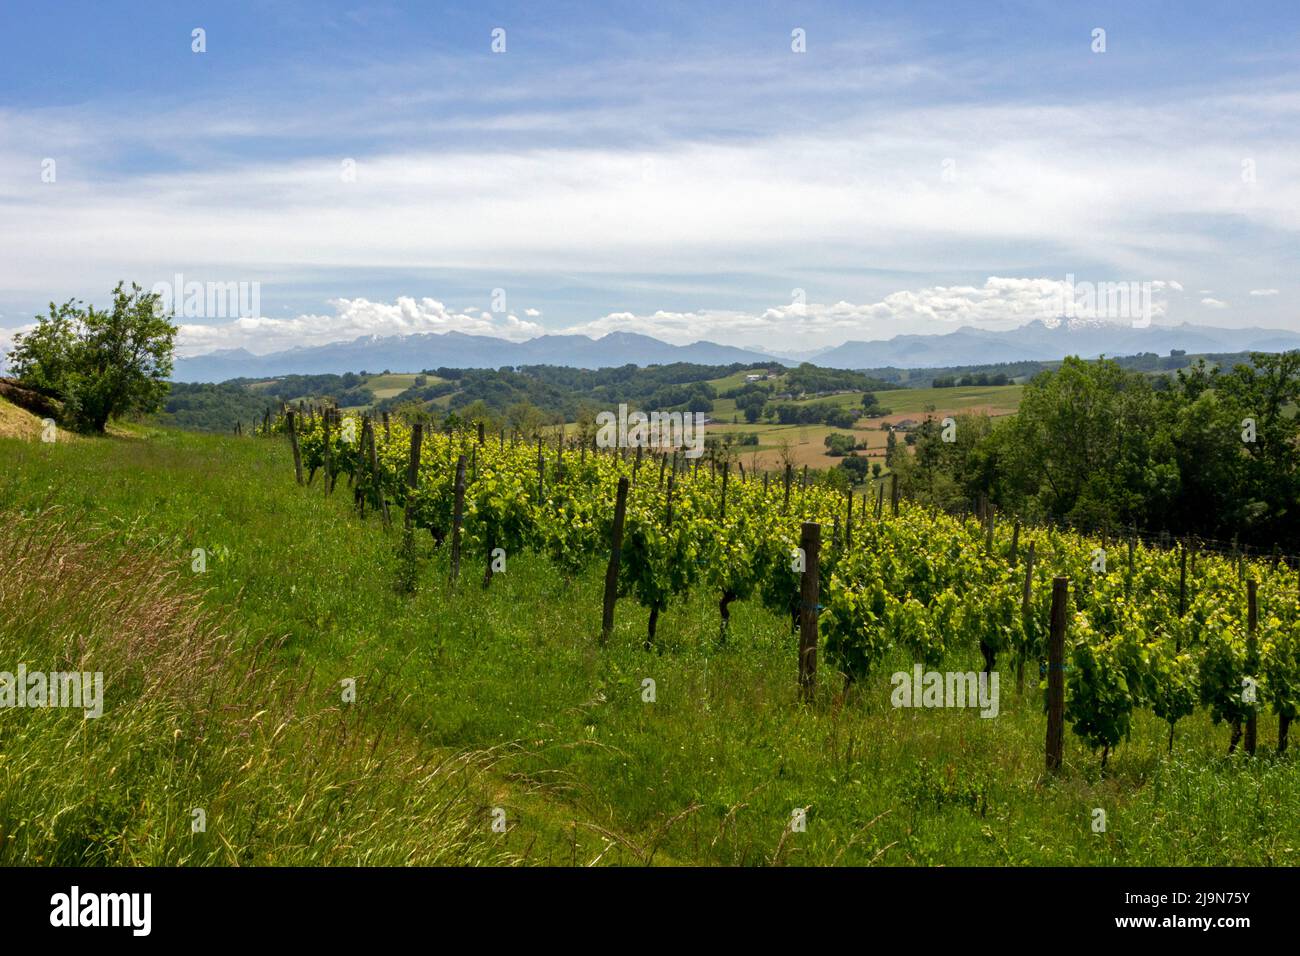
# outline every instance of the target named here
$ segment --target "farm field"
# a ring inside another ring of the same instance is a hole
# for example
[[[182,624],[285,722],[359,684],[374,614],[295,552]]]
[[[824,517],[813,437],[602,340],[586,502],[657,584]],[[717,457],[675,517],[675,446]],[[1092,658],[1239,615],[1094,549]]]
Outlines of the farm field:
[[[857,441],[867,443],[867,448],[858,454],[883,462],[887,440],[883,425],[894,425],[907,420],[919,421],[928,415],[940,418],[961,413],[980,413],[996,416],[1014,414],[1024,389],[1022,385],[1004,386],[970,386],[939,388],[883,390],[876,393],[882,405],[891,409],[891,414],[874,418],[860,417],[852,430],[838,429],[823,425],[784,425],[761,422],[750,425],[739,415],[740,424],[731,423],[737,415],[734,399],[715,400],[709,433],[758,434],[758,446],[744,446],[740,456],[748,468],[755,464],[760,468],[772,470],[781,468],[780,446],[783,441],[789,442],[795,466],[815,468],[834,467],[840,459],[826,455],[825,438],[830,433],[852,433]],[[857,407],[861,401],[861,392],[854,392],[796,403],[828,402],[845,407]],[[735,387],[734,376],[710,384],[729,383],[724,387]]]
[[[297,487],[284,441],[199,435],[134,426],[129,435],[53,445],[4,438],[0,502],[13,552],[25,529],[36,529],[52,549],[29,559],[57,578],[60,524],[95,548],[83,561],[157,560],[158,581],[232,642],[216,673],[258,678],[211,711],[207,694],[179,697],[164,709],[135,686],[108,692],[104,718],[87,729],[74,775],[62,754],[66,729],[14,712],[2,717],[7,751],[23,758],[0,762],[4,861],[132,863],[461,862],[584,864],[1100,865],[1295,864],[1300,853],[1300,771],[1274,755],[1276,719],[1261,719],[1259,755],[1225,757],[1227,732],[1200,709],[1182,720],[1168,754],[1166,725],[1143,710],[1102,773],[1096,755],[1067,731],[1063,774],[1053,779],[1043,772],[1043,700],[1033,679],[1021,695],[1006,681],[998,720],[970,711],[891,708],[889,672],[911,668],[912,655],[896,651],[848,699],[827,673],[812,704],[797,701],[795,642],[787,621],[752,600],[735,603],[728,641],[719,644],[717,599],[698,591],[662,612],[655,652],[642,649],[647,612],[624,598],[608,646],[599,649],[601,566],[567,574],[542,556],[522,553],[484,590],[473,573],[450,589],[446,549],[419,535],[415,593],[398,593],[400,531],[356,518],[347,493]],[[45,626],[21,626],[24,591],[0,591],[0,647],[33,658],[56,651],[63,624],[81,614],[71,593],[43,610]],[[979,669],[979,652],[967,647],[945,658],[945,668]],[[172,746],[142,746],[146,721],[162,721]],[[208,805],[208,833],[190,841],[189,810]],[[806,811],[806,832],[787,833],[794,809]],[[340,702],[340,681],[356,679],[356,701]],[[508,832],[492,833],[492,809],[504,809]],[[1091,829],[1096,807],[1108,813],[1105,834]],[[206,736],[198,730],[219,713],[228,721]],[[193,571],[193,548],[206,549],[206,570]],[[74,779],[113,780],[110,786],[74,788]],[[644,700],[645,680],[654,680],[655,701]],[[437,804],[412,795],[432,790]]]
[[[419,373],[390,373],[370,376],[366,378],[365,384],[375,395],[377,399],[381,400],[395,396],[414,385]],[[440,380],[435,376],[426,376],[431,383]]]

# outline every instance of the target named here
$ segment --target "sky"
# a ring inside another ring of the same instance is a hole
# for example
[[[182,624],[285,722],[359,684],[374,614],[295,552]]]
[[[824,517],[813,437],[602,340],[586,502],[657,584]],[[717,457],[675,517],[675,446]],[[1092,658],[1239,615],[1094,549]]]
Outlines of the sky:
[[[182,355],[237,347],[260,353],[373,335],[458,331],[522,340],[546,333],[642,332],[680,345],[700,340],[792,353],[903,334],[940,334],[967,325],[1000,330],[1057,314],[1066,283],[1147,283],[1155,322],[1300,330],[1300,4],[1289,2],[1012,3],[614,3],[50,2],[35,6],[0,0],[0,349],[53,302],[75,298],[103,306],[119,280],[175,293]],[[197,289],[243,284],[245,299],[191,295]]]

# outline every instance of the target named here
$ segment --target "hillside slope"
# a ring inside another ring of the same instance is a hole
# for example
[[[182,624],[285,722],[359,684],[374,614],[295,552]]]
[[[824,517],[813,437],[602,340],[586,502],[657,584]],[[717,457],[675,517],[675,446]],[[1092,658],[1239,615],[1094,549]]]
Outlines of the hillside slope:
[[[1168,726],[1142,712],[1103,776],[1095,755],[1067,734],[1065,775],[1056,783],[1043,777],[1043,701],[1032,680],[1020,695],[1004,680],[1001,716],[991,721],[965,710],[891,709],[889,672],[912,667],[900,654],[847,702],[829,673],[814,707],[797,704],[795,645],[787,624],[748,600],[733,605],[729,642],[718,645],[717,596],[698,592],[660,617],[661,654],[644,652],[645,613],[621,600],[609,646],[599,650],[601,563],[569,579],[544,557],[519,553],[485,591],[474,573],[456,590],[447,584],[447,556],[425,535],[416,540],[416,594],[398,594],[400,533],[354,515],[344,481],[333,496],[294,484],[288,449],[280,440],[193,435],[163,429],[137,441],[107,440],[51,445],[0,439],[0,527],[13,527],[0,547],[18,554],[20,541],[37,541],[23,573],[0,580],[0,661],[64,661],[67,634],[86,634],[85,669],[113,673],[130,663],[140,682],[111,681],[100,721],[42,721],[34,711],[0,716],[6,759],[0,761],[0,831],[23,834],[0,857],[10,862],[317,863],[465,862],[936,865],[1099,865],[1290,864],[1300,863],[1300,766],[1292,759],[1223,757],[1226,733],[1201,712],[1180,722],[1172,753],[1166,753]],[[175,643],[218,650],[216,670],[163,666]],[[148,639],[112,641],[152,606],[135,593],[167,595]],[[194,807],[207,809],[207,836],[192,842],[187,823]],[[70,734],[86,737],[86,754],[66,762]],[[807,808],[807,832],[788,832],[794,808]],[[973,653],[944,661],[955,670],[979,667]],[[1089,827],[1096,806],[1108,810],[1107,833]],[[1261,752],[1274,746],[1271,721],[1260,721]],[[491,832],[493,809],[502,809],[508,832]],[[150,680],[170,681],[168,695],[150,697]],[[42,524],[19,526],[19,515],[40,511]],[[343,700],[344,681],[355,681],[355,700]]]
[[[39,440],[41,429],[41,420],[30,412],[15,405],[4,398],[0,396],[0,438],[13,438],[31,440]]]

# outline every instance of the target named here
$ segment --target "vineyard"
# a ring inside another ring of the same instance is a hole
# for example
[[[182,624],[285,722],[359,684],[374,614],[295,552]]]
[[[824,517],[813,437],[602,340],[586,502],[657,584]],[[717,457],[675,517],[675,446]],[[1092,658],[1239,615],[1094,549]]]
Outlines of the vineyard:
[[[846,698],[898,649],[930,668],[956,652],[978,648],[990,673],[1000,664],[1043,684],[1050,729],[1054,698],[1066,724],[1102,761],[1130,735],[1135,711],[1147,709],[1167,725],[1171,749],[1179,721],[1201,707],[1228,729],[1228,750],[1255,752],[1258,720],[1277,717],[1277,750],[1286,751],[1289,725],[1300,703],[1300,577],[1282,560],[1150,547],[1131,539],[1102,540],[1003,519],[989,511],[976,520],[958,519],[885,494],[856,495],[794,473],[749,475],[724,463],[645,449],[598,449],[463,431],[426,434],[420,426],[299,409],[263,426],[291,440],[298,482],[334,493],[342,477],[360,514],[391,523],[400,508],[403,552],[414,562],[413,535],[428,534],[449,552],[453,580],[472,567],[486,589],[513,557],[528,552],[545,555],[570,577],[597,563],[606,566],[603,643],[611,632],[616,598],[630,598],[648,613],[644,647],[655,651],[658,615],[696,591],[718,602],[718,642],[728,641],[731,603],[752,600],[787,618],[801,635],[790,656],[806,698],[812,694],[818,656],[843,681]],[[418,569],[408,566],[402,586],[411,589]],[[1056,657],[1051,651],[1053,631],[1061,635]]]

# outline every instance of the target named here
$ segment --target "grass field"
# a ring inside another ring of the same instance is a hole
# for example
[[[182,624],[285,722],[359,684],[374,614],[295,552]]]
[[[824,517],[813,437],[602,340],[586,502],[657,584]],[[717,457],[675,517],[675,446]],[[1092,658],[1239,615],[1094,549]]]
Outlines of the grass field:
[[[1,439],[0,504],[9,569],[0,588],[0,667],[74,660],[109,674],[102,719],[33,710],[0,712],[0,863],[472,863],[980,865],[1050,864],[1294,864],[1300,861],[1300,770],[1272,755],[1276,719],[1261,719],[1259,758],[1225,757],[1227,734],[1200,711],[1181,723],[1172,754],[1165,754],[1165,727],[1143,712],[1105,771],[1067,730],[1065,773],[1057,780],[1043,775],[1043,702],[1033,682],[1021,696],[1005,681],[999,717],[983,720],[972,710],[892,710],[888,671],[911,668],[901,657],[846,702],[833,675],[824,673],[814,705],[797,704],[795,644],[785,623],[750,602],[733,608],[731,640],[718,646],[716,596],[698,593],[660,618],[661,654],[642,651],[645,612],[623,600],[609,647],[597,650],[602,564],[569,581],[540,557],[516,555],[485,593],[473,573],[455,594],[446,585],[446,556],[421,537],[418,593],[397,594],[397,533],[354,518],[345,487],[332,497],[294,485],[287,447],[279,442],[136,428],[132,437],[49,444]],[[190,833],[194,807],[207,808],[207,832]],[[807,810],[806,833],[788,830],[795,809]],[[342,702],[340,681],[356,679],[356,702]],[[508,832],[492,832],[493,807],[504,809]],[[193,572],[193,548],[206,549],[206,571]],[[944,667],[978,669],[976,652]],[[1096,808],[1107,813],[1106,833],[1091,830]],[[655,702],[643,700],[644,680],[655,681]]]
[[[1018,407],[1024,385],[885,390],[877,393],[882,405],[891,409],[891,414],[877,418],[859,418],[852,430],[816,425],[745,424],[743,416],[739,416],[740,425],[731,421],[737,417],[734,399],[719,399],[714,402],[712,433],[757,433],[759,446],[746,446],[740,455],[748,468],[752,464],[764,469],[778,469],[780,465],[779,445],[788,440],[796,467],[826,468],[835,466],[839,460],[826,454],[824,439],[830,433],[852,433],[857,441],[867,443],[867,448],[858,454],[883,461],[887,440],[882,425],[922,419],[928,414],[938,418],[960,413],[981,413],[997,416],[1013,414]],[[859,407],[862,393],[854,392],[793,404],[805,404],[821,401],[845,407]],[[733,388],[736,375],[710,383],[728,382]]]
[[[365,385],[373,392],[377,400],[382,400],[396,396],[414,385],[419,373],[390,373],[370,376],[366,379]],[[432,384],[441,380],[435,376],[427,376],[428,383]]]

